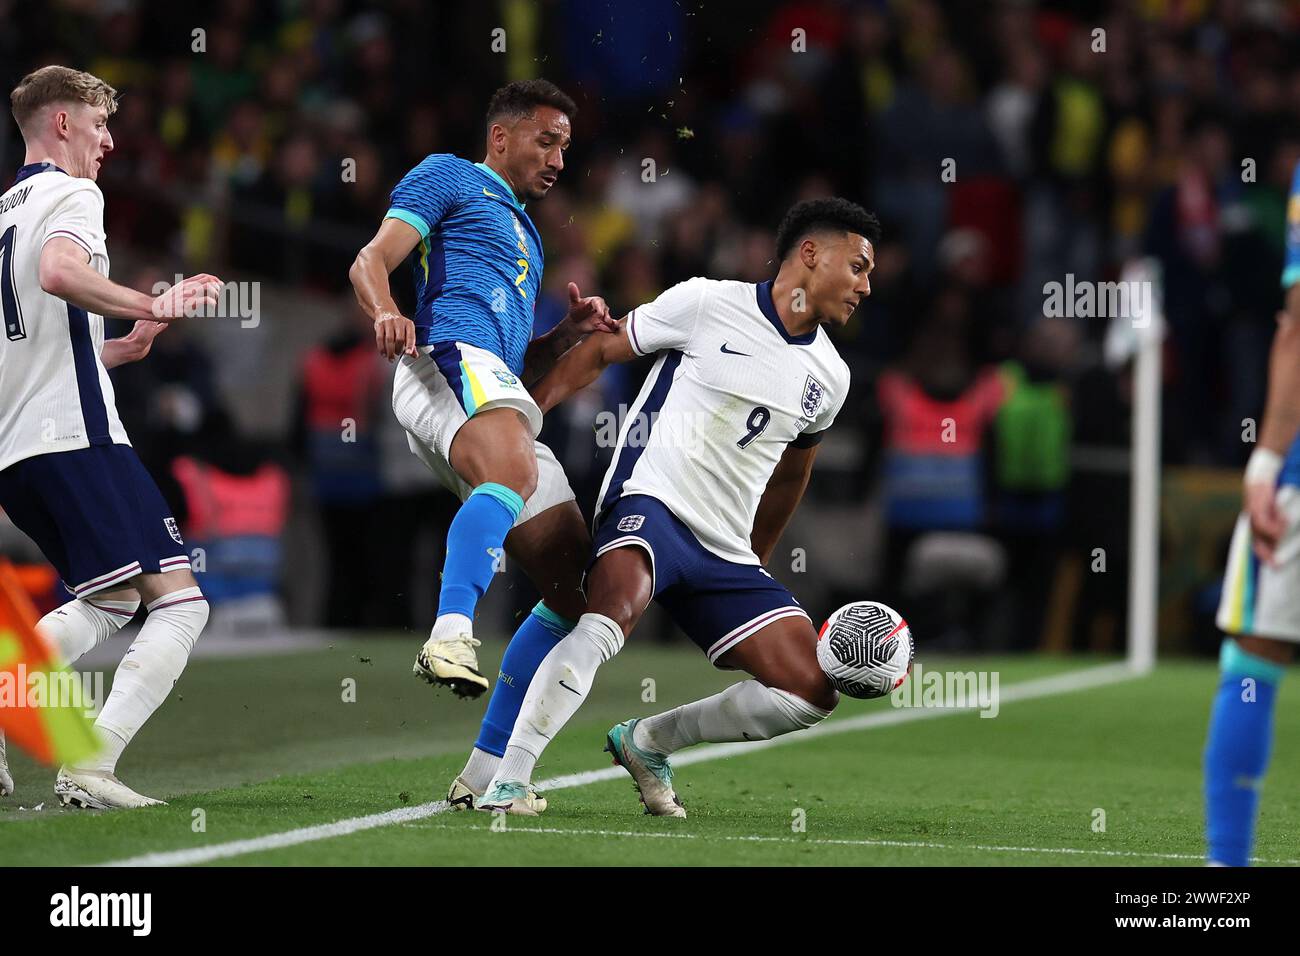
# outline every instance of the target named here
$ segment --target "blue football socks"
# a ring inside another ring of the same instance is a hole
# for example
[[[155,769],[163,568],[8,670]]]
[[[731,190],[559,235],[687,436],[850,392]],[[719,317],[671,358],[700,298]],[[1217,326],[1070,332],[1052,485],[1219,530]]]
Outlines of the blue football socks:
[[[504,752],[532,677],[546,656],[576,625],[552,611],[539,601],[511,638],[502,661],[499,674],[474,747],[499,757]]]
[[[503,543],[524,505],[523,499],[509,487],[493,482],[485,482],[474,489],[459,509],[450,526],[447,537],[447,553],[440,593],[438,615],[457,613],[472,619],[478,601],[490,585]]]
[[[1231,866],[1247,866],[1252,851],[1260,791],[1271,751],[1275,697],[1284,670],[1282,666],[1246,652],[1230,637],[1223,642],[1220,658],[1221,678],[1214,701],[1204,757],[1208,861]]]

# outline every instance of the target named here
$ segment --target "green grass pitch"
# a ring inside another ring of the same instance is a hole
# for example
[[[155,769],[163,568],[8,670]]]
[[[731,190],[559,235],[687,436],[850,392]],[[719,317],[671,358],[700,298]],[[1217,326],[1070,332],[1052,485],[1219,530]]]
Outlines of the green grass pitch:
[[[221,857],[217,865],[729,864],[906,865],[1195,865],[1202,851],[1201,750],[1216,671],[1211,664],[1162,663],[1153,675],[1068,694],[1006,702],[993,720],[967,711],[801,740],[679,768],[677,784],[690,815],[686,821],[645,817],[627,777],[553,790],[550,811],[536,820],[508,817],[501,831],[482,813],[427,813],[353,833]],[[408,672],[419,639],[380,637],[278,656],[195,659],[164,709],[140,733],[118,768],[122,778],[142,792],[168,799],[170,806],[115,814],[61,810],[52,797],[53,772],[11,752],[18,793],[0,802],[0,863],[13,866],[86,864],[220,845],[438,801],[463,762],[484,706],[432,690]],[[739,677],[714,670],[689,646],[666,648],[633,642],[602,671],[588,703],[546,754],[539,779],[608,767],[602,737],[612,723],[712,693]],[[1274,758],[1265,792],[1256,854],[1267,863],[1300,861],[1300,716],[1293,688],[1282,686]],[[989,658],[940,660],[922,657],[926,669],[997,670],[1004,695],[1015,683],[1095,665],[1097,660]],[[892,710],[890,701],[845,701],[829,723]],[[484,667],[494,669],[504,645],[492,643],[481,649]],[[344,702],[347,678],[355,680],[355,702]],[[643,702],[651,679],[657,703]]]

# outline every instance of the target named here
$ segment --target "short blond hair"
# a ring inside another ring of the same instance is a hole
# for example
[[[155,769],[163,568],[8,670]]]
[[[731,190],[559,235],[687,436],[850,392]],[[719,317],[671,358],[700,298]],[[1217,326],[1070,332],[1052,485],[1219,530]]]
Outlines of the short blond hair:
[[[111,116],[117,109],[117,91],[106,82],[89,73],[57,65],[48,65],[32,72],[23,78],[11,94],[11,109],[20,130],[26,132],[32,120],[40,110],[51,104],[79,102],[95,107],[104,107]]]

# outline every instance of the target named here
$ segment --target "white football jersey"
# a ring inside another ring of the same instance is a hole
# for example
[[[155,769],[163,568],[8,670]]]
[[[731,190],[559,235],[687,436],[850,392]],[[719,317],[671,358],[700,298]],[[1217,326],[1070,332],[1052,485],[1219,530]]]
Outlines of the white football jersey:
[[[661,353],[620,429],[617,449],[602,485],[597,516],[622,496],[643,493],[661,501],[687,526],[706,549],[724,559],[743,564],[760,564],[749,542],[758,503],[781,456],[792,441],[815,443],[811,437],[830,426],[848,393],[851,373],[822,328],[797,338],[787,334],[772,303],[771,282],[756,284],[696,277],[666,290],[653,302],[633,310],[627,319],[628,339],[637,354]]]
[[[22,166],[14,185],[0,196],[0,304],[5,334],[0,341],[0,470],[28,457],[110,443],[130,444],[115,407],[113,388],[99,355],[104,341],[103,318],[45,292],[39,283],[39,261],[45,242],[62,236],[83,247],[93,268],[106,277],[110,273],[103,222],[104,199],[93,180],[72,177],[49,163]]]

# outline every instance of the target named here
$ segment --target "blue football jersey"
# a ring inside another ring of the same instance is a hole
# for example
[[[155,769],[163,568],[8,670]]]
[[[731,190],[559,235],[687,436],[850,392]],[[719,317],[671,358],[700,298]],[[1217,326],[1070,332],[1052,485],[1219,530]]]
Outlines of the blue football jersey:
[[[1282,282],[1283,288],[1287,289],[1300,280],[1300,164],[1296,164],[1286,214],[1286,253]],[[1289,450],[1279,480],[1279,484],[1300,485],[1300,436],[1298,436]]]
[[[1300,164],[1297,164],[1293,177],[1286,213],[1286,253],[1282,283],[1284,290],[1300,280]]]
[[[531,337],[544,260],[540,235],[510,188],[490,167],[448,154],[430,154],[393,188],[386,218],[397,218],[418,230],[422,240],[413,252],[417,307],[414,319],[419,345],[456,340],[488,350],[500,357],[515,374],[521,374],[525,350]]]

